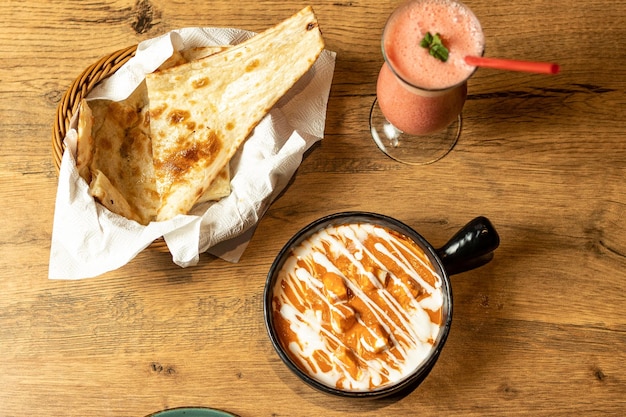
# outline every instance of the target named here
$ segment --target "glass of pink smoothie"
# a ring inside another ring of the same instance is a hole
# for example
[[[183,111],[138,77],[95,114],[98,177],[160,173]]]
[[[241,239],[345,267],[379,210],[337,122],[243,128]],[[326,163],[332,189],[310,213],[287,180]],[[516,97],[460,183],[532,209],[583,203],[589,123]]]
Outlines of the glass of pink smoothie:
[[[394,159],[408,164],[427,164],[437,161],[447,154],[457,142],[461,128],[461,112],[467,96],[467,81],[477,68],[465,63],[464,58],[469,55],[480,56],[484,51],[484,37],[480,23],[469,8],[456,0],[410,0],[399,7],[391,14],[384,28],[382,39],[382,49],[385,62],[380,71],[377,83],[377,98],[372,107],[370,118],[371,134],[381,150]],[[419,44],[427,34],[438,35],[449,54],[445,61],[432,55],[428,48]]]

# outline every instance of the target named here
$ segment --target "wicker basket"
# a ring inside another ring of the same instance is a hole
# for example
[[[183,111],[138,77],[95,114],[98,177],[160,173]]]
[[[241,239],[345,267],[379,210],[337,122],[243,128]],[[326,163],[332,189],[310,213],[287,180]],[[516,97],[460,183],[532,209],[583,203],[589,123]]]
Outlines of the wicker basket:
[[[78,108],[81,100],[91,92],[95,85],[115,72],[131,58],[134,56],[137,46],[138,45],[134,45],[105,56],[84,70],[82,74],[74,81],[63,97],[57,108],[56,117],[54,123],[52,135],[52,143],[53,161],[58,173],[60,168],[64,147],[63,141],[70,125],[70,120]]]
[[[63,97],[57,108],[56,117],[54,123],[52,135],[52,145],[53,161],[58,174],[59,173],[64,147],[63,141],[69,128],[71,119],[76,111],[82,99],[87,96],[98,83],[114,73],[130,59],[134,56],[138,45],[134,45],[105,56],[84,70],[82,74],[74,81]],[[162,251],[169,251],[163,238],[159,238],[148,247]]]

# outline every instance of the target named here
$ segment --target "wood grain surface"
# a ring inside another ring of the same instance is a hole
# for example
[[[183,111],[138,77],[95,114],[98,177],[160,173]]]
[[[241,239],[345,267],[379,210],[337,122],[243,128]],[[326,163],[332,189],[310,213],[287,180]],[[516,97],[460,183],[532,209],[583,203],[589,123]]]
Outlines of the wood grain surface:
[[[182,26],[221,26],[260,31],[291,15],[307,3],[294,1],[0,0],[0,345],[0,416],[142,416],[171,407],[198,406],[221,408],[242,416],[439,416],[502,415],[567,416],[622,415],[626,409],[626,135],[626,2],[605,0],[466,1],[480,19],[487,39],[486,56],[555,61],[562,65],[561,75],[543,76],[480,69],[470,81],[462,136],[451,154],[431,166],[403,166],[383,156],[370,138],[367,120],[381,63],[380,34],[386,19],[398,1],[320,0],[313,4],[328,47],[337,54],[324,140],[309,151],[295,177],[262,219],[240,263],[234,264],[203,254],[198,266],[182,269],[172,263],[169,253],[147,249],[121,269],[82,281],[51,281],[47,277],[57,178],[51,155],[51,131],[60,97],[83,69],[104,55]],[[282,363],[271,346],[263,323],[262,296],[267,271],[282,245],[301,227],[320,216],[344,210],[365,210],[386,214],[408,223],[438,247],[477,214],[489,217],[502,237],[493,262],[479,269],[453,276],[454,318],[450,337],[432,373],[418,389],[402,399],[374,401],[345,400],[318,393],[300,382]]]

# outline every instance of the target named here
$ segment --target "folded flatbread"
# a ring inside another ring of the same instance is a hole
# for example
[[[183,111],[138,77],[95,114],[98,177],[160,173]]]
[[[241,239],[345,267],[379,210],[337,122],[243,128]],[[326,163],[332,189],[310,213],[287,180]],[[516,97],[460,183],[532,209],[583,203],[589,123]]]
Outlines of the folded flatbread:
[[[160,200],[156,188],[148,112],[148,96],[145,83],[141,83],[127,99],[118,102],[107,100],[81,101],[79,109],[77,155],[77,168],[80,174],[90,185],[90,194],[109,210],[144,225],[155,219]],[[197,48],[176,52],[159,69],[169,68],[222,51],[228,47],[217,46]],[[219,199],[230,194],[230,176],[227,164],[200,198],[199,202]]]
[[[208,57],[147,75],[146,80],[149,102],[153,158],[156,180],[156,189],[160,197],[157,221],[167,220],[179,214],[187,214],[256,126],[275,104],[311,67],[325,46],[312,7],[306,7],[294,16],[238,45]]]
[[[81,101],[78,126],[77,159],[77,166],[79,173],[90,185],[90,193],[104,206],[111,211],[142,224],[147,224],[155,216],[159,201],[155,183],[147,116],[147,96],[145,88],[137,88],[126,100],[115,102],[107,100]]]

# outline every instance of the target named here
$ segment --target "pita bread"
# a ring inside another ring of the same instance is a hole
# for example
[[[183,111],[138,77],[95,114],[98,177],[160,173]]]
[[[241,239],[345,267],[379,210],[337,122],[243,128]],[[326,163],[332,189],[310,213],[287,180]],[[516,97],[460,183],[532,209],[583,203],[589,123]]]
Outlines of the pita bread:
[[[227,164],[241,144],[272,107],[311,67],[325,46],[312,7],[306,7],[292,17],[236,46],[202,59],[147,75],[146,80],[150,105],[150,125],[157,191],[161,201],[157,216],[158,221],[170,219],[178,214],[186,214]]]
[[[160,200],[156,187],[148,115],[148,97],[145,83],[142,83],[126,100],[115,102],[107,100],[81,101],[78,121],[77,168],[79,173],[90,185],[90,193],[104,206],[113,212],[145,225],[155,219]],[[176,53],[160,67],[167,68],[222,51],[225,47],[204,47]],[[205,201],[216,200],[230,194],[230,177],[228,167],[225,167],[200,200]]]

